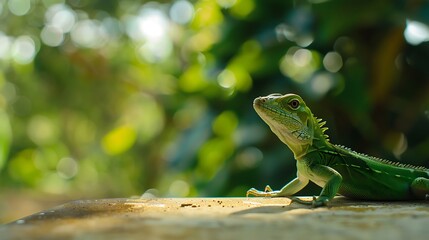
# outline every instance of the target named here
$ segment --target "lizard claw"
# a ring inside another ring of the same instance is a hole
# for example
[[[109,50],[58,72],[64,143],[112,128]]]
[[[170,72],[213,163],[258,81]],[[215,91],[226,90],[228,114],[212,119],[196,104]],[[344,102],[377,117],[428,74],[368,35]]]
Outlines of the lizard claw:
[[[273,192],[272,188],[268,185],[267,184],[264,191],[267,192]]]
[[[329,201],[329,199],[325,197],[318,197],[320,198],[313,197],[312,206],[312,207],[316,208],[317,207],[323,206],[327,206]]]

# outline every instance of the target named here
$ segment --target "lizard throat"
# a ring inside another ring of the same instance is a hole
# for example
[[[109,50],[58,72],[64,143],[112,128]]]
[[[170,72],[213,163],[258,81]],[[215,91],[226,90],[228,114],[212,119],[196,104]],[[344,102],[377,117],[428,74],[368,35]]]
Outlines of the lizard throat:
[[[289,113],[275,107],[269,106],[259,103],[260,104],[255,103],[254,107],[259,116],[263,119],[280,140],[288,146],[292,151],[296,157],[300,157],[311,147],[313,140],[313,133],[311,123],[310,124],[311,118],[302,123],[300,118],[295,113]]]

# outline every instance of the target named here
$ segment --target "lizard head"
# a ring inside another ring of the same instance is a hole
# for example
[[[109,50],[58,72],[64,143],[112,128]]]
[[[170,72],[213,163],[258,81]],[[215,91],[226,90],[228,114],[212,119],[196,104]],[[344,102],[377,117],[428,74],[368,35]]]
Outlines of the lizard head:
[[[259,97],[254,100],[253,105],[258,115],[268,124],[271,129],[279,138],[283,142],[294,152],[295,156],[300,155],[300,152],[312,145],[315,138],[315,131],[323,135],[324,129],[321,129],[324,123],[319,123],[321,120],[316,119],[301,97],[295,94],[288,94],[284,95],[278,94],[273,94],[263,97]]]

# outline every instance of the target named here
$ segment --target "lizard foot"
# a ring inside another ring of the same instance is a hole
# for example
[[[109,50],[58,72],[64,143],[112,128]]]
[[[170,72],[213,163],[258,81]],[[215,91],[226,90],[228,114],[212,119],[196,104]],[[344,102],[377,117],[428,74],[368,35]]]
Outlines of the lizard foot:
[[[249,189],[246,194],[246,197],[249,197],[250,195],[264,197],[274,197],[278,196],[279,191],[273,191],[271,187],[268,185],[267,184],[264,191],[260,191],[254,188]]]
[[[323,206],[327,206],[329,199],[325,197],[321,197],[315,198],[317,197],[313,196],[313,199],[309,201],[307,200],[303,200],[297,197],[293,197],[291,198],[292,202],[295,202],[306,205],[310,205],[315,208],[318,207]]]

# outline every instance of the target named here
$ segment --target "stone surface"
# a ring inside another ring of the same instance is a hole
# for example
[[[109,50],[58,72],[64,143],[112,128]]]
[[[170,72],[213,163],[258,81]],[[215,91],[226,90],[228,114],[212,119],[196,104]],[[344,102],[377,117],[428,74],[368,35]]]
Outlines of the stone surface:
[[[0,227],[0,239],[305,239],[425,239],[429,239],[429,202],[358,202],[337,198],[327,207],[315,209],[295,203],[291,204],[288,198],[157,198],[155,199],[111,199],[74,201],[18,220]]]

